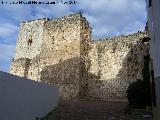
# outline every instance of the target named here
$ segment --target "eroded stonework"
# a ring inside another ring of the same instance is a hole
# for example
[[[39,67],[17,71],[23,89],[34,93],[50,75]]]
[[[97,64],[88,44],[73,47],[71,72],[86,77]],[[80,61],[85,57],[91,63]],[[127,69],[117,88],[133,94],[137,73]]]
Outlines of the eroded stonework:
[[[92,42],[92,48],[90,52],[89,51],[90,65],[90,73],[95,76],[90,76],[88,83],[88,90],[89,88],[88,95],[89,97],[100,98],[102,99],[111,98],[123,99],[126,94],[126,88],[127,90],[129,84],[137,80],[138,79],[143,79],[143,72],[142,74],[144,60],[143,57],[147,55],[148,55],[148,44],[144,43],[143,42],[143,38],[147,36],[146,33],[136,33],[131,35],[125,36],[121,36],[108,39],[99,40],[99,41]]]
[[[16,55],[12,62],[10,73],[23,77],[42,82],[59,86],[60,93],[60,97],[65,100],[76,99],[87,97],[87,98],[106,99],[126,99],[126,90],[129,84],[137,79],[141,79],[142,77],[143,61],[144,63],[143,57],[148,54],[148,45],[143,42],[143,38],[148,35],[144,32],[140,32],[130,35],[111,38],[100,40],[91,41],[91,33],[92,31],[87,20],[79,13],[52,20],[46,19],[37,20],[26,22],[21,24],[19,35],[17,42]]]

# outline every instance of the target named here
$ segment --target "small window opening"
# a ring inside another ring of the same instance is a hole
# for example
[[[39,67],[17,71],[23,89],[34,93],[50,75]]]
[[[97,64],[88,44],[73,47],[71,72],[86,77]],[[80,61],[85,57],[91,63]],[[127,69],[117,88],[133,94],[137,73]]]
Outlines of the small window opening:
[[[32,43],[32,39],[29,39],[28,41],[28,45],[31,45]]]

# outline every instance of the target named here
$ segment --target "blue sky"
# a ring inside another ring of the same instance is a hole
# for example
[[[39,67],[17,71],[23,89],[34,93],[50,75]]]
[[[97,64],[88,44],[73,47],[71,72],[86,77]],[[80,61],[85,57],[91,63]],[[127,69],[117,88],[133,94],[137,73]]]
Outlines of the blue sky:
[[[102,38],[121,35],[122,34],[127,34],[136,32],[140,30],[144,30],[145,25],[146,21],[146,11],[145,0],[76,0],[76,4],[74,5],[65,5],[61,4],[53,5],[5,5],[0,3],[0,71],[4,71],[8,72],[11,60],[14,57],[17,36],[18,34],[19,26],[21,22],[35,19],[47,17],[50,18],[55,18],[60,17],[74,13],[74,12],[83,11],[83,16],[85,16],[90,23],[90,25],[92,29],[93,34],[92,35],[94,39]],[[56,1],[54,0],[47,0],[50,1]],[[34,0],[37,1],[41,1],[39,0]],[[13,0],[11,1],[15,1],[17,0]],[[26,1],[28,0],[24,0],[22,1]],[[67,1],[69,0],[65,0],[63,1]]]

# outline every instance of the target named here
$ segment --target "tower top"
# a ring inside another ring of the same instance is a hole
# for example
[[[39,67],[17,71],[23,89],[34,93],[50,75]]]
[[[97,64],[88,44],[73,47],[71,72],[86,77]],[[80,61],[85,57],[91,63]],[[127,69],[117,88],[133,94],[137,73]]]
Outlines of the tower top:
[[[67,15],[62,17],[54,18],[41,18],[27,21],[23,21],[22,23],[27,23],[35,21],[45,21],[54,20],[58,20],[67,18],[76,17],[82,17],[82,12],[81,11],[79,12]]]

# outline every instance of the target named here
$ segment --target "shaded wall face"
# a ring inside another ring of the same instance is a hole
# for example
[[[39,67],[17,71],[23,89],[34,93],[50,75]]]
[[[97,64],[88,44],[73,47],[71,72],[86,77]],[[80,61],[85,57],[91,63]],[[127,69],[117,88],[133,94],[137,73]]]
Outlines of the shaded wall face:
[[[28,70],[30,63],[30,59],[25,58],[21,58],[17,60],[13,60],[11,64],[10,73],[21,77],[27,77],[28,75]]]
[[[160,91],[159,93],[160,89],[160,61],[159,63],[160,59],[160,54],[159,50],[160,46],[159,48],[160,42],[160,21],[159,23],[160,19],[160,9],[159,4],[160,6],[160,1],[158,0],[152,0],[152,4],[149,8],[148,2],[149,4],[149,0],[146,0],[147,13],[148,21],[149,37],[151,38],[150,45],[150,53],[151,57],[153,60],[154,77],[155,84],[156,98],[157,106],[158,110],[157,108],[158,117],[157,119],[159,120],[160,118]]]
[[[28,67],[28,71],[27,78],[37,81],[40,81],[40,74],[41,76],[40,70],[41,72],[40,65],[40,56],[39,55],[37,56],[31,60],[30,59],[30,63]]]
[[[46,22],[45,25],[43,40],[42,50],[41,54],[40,67],[42,69],[41,74],[41,78],[40,78],[42,82],[49,82],[49,83],[58,85],[60,89],[60,96],[66,99],[78,98],[80,90],[81,72],[81,67],[83,63],[81,61],[82,57],[81,56],[81,52],[82,44],[81,46],[82,41],[81,36],[87,32],[82,33],[82,24],[83,22],[80,15],[76,15],[76,16],[67,17],[63,19],[50,21]]]
[[[18,38],[16,48],[16,52],[15,57],[14,59],[16,60],[20,58],[27,58],[32,59],[37,56],[41,52],[41,48],[43,32],[44,20],[34,20],[36,21],[26,22],[21,24]]]
[[[154,1],[152,0],[152,4],[150,8],[149,8],[147,3],[147,7],[148,17],[149,35],[150,39],[151,37],[150,46],[151,44],[150,51],[151,57],[153,58],[154,70],[155,77],[159,77],[160,75],[160,64],[159,62],[160,58],[160,54],[159,50],[160,40],[159,41],[160,36],[159,31],[160,33],[160,26],[159,28],[160,24],[159,22],[160,20],[160,9],[159,4],[160,6],[160,1],[158,0],[154,0]],[[149,1],[150,0],[145,1],[148,3]]]
[[[58,86],[60,91],[60,98],[67,100],[68,99],[77,98],[79,90],[79,85],[78,87],[79,79],[79,67],[80,61],[79,63],[80,53],[80,18],[79,16],[75,16],[73,17],[69,17],[64,19],[49,21],[45,23],[45,27],[44,31],[43,42],[41,57],[40,66],[42,70],[41,72],[41,76],[40,80],[43,82],[47,82]]]
[[[75,14],[77,15],[65,17],[60,19],[52,20],[48,20],[44,21],[43,26],[43,33],[42,39],[40,38],[42,42],[41,46],[34,46],[36,50],[38,47],[41,51],[37,53],[35,49],[35,51],[29,51],[34,53],[34,55],[31,53],[29,57],[31,58],[29,66],[25,66],[22,67],[27,74],[27,78],[38,81],[46,82],[52,84],[58,85],[60,89],[61,96],[63,96],[67,98],[77,98],[79,94],[81,85],[80,84],[80,80],[85,80],[85,85],[86,83],[87,77],[86,75],[88,71],[87,71],[85,66],[86,66],[87,55],[88,47],[90,40],[90,32],[88,23],[85,18],[84,20],[80,14]],[[33,22],[26,24],[21,28],[24,29],[30,27],[35,26],[36,22],[31,21]],[[17,42],[17,46],[18,50],[21,50],[18,48],[24,41],[25,45],[27,37]],[[20,55],[19,51],[17,51],[16,55],[20,56],[21,57],[28,57],[27,55],[25,56]],[[35,32],[40,34],[41,37],[41,34],[37,28]],[[25,50],[26,45],[22,49],[23,49],[22,53],[26,52]],[[18,60],[18,57],[14,57],[17,58],[17,59],[13,62],[17,65],[16,60],[19,61]],[[20,72],[20,69],[17,69],[17,72]],[[24,32],[22,29],[19,33]],[[34,44],[32,42],[32,44],[30,46]],[[32,28],[35,29],[34,27]]]
[[[143,65],[144,62],[143,57],[148,54],[148,46],[144,44],[142,44],[142,42],[141,38],[142,38],[147,35],[143,33],[139,33],[125,37],[121,37],[113,38],[109,40],[93,43],[93,47],[90,53],[89,54],[91,62],[90,72],[93,76],[93,74],[98,77],[90,76],[89,81],[89,94],[87,94],[91,97],[100,98],[125,98],[126,96],[126,91],[128,87],[128,85],[137,79],[142,79],[142,75]]]
[[[79,90],[79,69],[80,59],[78,58],[73,58],[63,61],[59,61],[59,63],[54,65],[46,66],[42,69],[41,74],[41,78],[40,78],[42,82],[47,83],[53,84],[58,86],[59,88],[60,94],[59,94],[61,99],[66,100],[72,99],[76,99],[78,98]]]
[[[88,92],[88,79],[90,63],[89,56],[88,56],[89,54],[91,42],[91,33],[92,31],[87,20],[83,17],[81,19],[81,26],[80,39],[81,37],[80,46],[80,69],[79,67],[80,71],[80,75],[79,73],[80,79],[79,83],[80,89],[80,93],[79,95],[82,99],[82,97],[86,97],[88,93],[87,90]]]
[[[156,94],[156,101],[157,107],[158,117],[157,115],[158,118],[156,119],[160,119],[160,91],[159,93],[160,87],[160,77],[156,77],[158,78],[155,78],[155,82]]]
[[[58,89],[56,86],[52,86],[45,84],[40,83],[24,78],[12,75],[7,73],[1,72],[0,73],[0,119],[3,120],[36,120],[36,117],[40,117],[39,118],[43,117],[57,106],[58,102]]]

